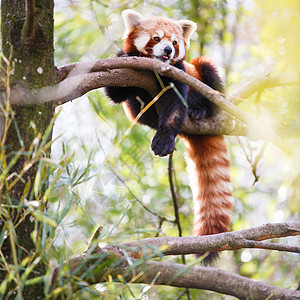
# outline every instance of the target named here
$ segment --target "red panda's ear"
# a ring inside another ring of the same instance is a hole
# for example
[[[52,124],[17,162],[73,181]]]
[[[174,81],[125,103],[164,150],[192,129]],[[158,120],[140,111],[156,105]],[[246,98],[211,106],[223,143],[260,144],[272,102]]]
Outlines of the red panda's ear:
[[[187,48],[189,47],[191,35],[195,32],[197,28],[197,24],[195,22],[188,20],[179,20],[178,23],[181,27],[183,31],[183,36],[187,46]]]
[[[123,39],[125,39],[128,35],[131,32],[135,29],[137,25],[141,23],[143,16],[140,14],[132,10],[128,9],[122,12],[122,16],[125,26],[126,29],[123,36]]]

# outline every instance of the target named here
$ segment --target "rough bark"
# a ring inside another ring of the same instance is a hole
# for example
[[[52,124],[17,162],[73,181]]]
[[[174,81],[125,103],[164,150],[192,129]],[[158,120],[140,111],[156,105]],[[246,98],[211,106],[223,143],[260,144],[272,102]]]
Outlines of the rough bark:
[[[94,242],[85,253],[69,260],[65,265],[67,271],[66,276],[76,278],[81,278],[85,283],[92,284],[112,280],[138,283],[155,284],[189,288],[204,289],[234,296],[240,299],[300,299],[300,291],[289,290],[252,280],[239,275],[229,273],[219,269],[207,267],[193,267],[172,263],[148,260],[165,255],[175,255],[195,253],[212,250],[220,250],[239,249],[245,247],[245,240],[253,242],[251,247],[261,248],[259,241],[272,238],[300,234],[300,223],[295,221],[290,223],[267,224],[257,227],[239,231],[213,235],[209,237],[199,237],[173,238],[167,237],[147,239],[115,245],[110,245],[100,248]],[[60,266],[54,269],[53,283],[56,287]],[[79,290],[81,283],[75,280],[71,284],[74,291]],[[299,254],[300,247],[290,248]],[[284,250],[279,247],[275,250]],[[251,246],[246,243],[246,247]],[[85,271],[89,269],[89,274]]]
[[[30,222],[30,214],[25,217],[23,209],[16,211],[12,203],[17,206],[24,193],[25,185],[31,189],[35,178],[37,160],[23,172],[26,159],[31,156],[29,150],[35,134],[31,127],[32,122],[36,124],[39,131],[43,133],[49,124],[53,113],[52,105],[72,100],[95,88],[111,85],[133,85],[137,82],[155,96],[157,89],[148,82],[154,78],[149,72],[118,69],[129,67],[127,59],[117,60],[113,67],[104,61],[90,64],[78,64],[61,67],[56,74],[53,59],[53,0],[48,0],[3,0],[1,4],[2,38],[3,43],[2,47],[5,58],[2,62],[2,76],[6,81],[6,90],[0,102],[9,108],[8,101],[12,101],[15,125],[10,127],[5,138],[5,151],[8,158],[5,164],[14,157],[16,152],[23,151],[11,173],[16,175],[21,174],[22,178],[12,189],[6,188],[1,191],[0,199],[7,209],[1,210],[1,234],[7,237],[1,246],[1,251],[6,259],[6,263],[14,268],[23,258],[28,256],[33,262],[36,246],[32,241],[32,231],[39,228],[38,222]],[[87,281],[91,284],[107,279],[108,273],[116,279],[120,273],[128,282],[135,273],[127,272],[133,262],[137,265],[135,272],[145,272],[136,282],[141,282],[207,289],[237,296],[242,299],[249,297],[256,299],[266,298],[271,299],[273,294],[279,299],[300,299],[299,292],[286,290],[259,283],[215,269],[195,267],[187,271],[184,266],[159,262],[148,262],[142,264],[134,258],[124,259],[124,253],[114,246],[107,249],[99,249],[95,259],[89,252],[70,260],[71,272],[84,270],[89,276]],[[219,250],[237,249],[241,247],[253,247],[298,252],[300,247],[286,247],[279,245],[259,243],[259,237],[253,240],[243,237],[236,238],[230,242],[213,245],[200,243],[200,239],[164,240],[159,239],[152,241],[152,245],[160,246],[170,243],[165,255],[202,252],[204,248]],[[150,67],[144,67],[139,60],[131,59],[133,69],[157,71],[161,75],[174,76],[203,93],[214,103],[242,121],[237,129],[244,130],[243,122],[248,122],[248,116],[238,111],[235,106],[227,102],[224,96],[206,87],[198,81],[175,69],[164,65],[156,66],[160,63],[150,59]],[[14,297],[13,291],[25,298],[36,299],[43,298],[43,284],[33,284],[20,290],[14,280],[7,289],[9,297]],[[30,276],[37,277],[45,273],[45,267],[40,256]],[[218,134],[202,124],[189,126],[198,133],[205,127],[204,132]],[[1,260],[0,285],[9,270]],[[137,247],[132,255],[136,257],[142,257],[137,244],[124,244],[123,247]],[[288,234],[292,235],[300,233],[297,226],[288,229]],[[107,268],[107,258],[117,261],[113,268]],[[264,239],[280,235],[270,235],[267,227]],[[246,90],[248,94],[260,87],[256,81],[256,88]],[[214,122],[209,122],[212,130],[216,130]],[[85,71],[72,73],[76,67]],[[120,80],[125,73],[130,79]],[[190,249],[183,248],[184,243],[188,243]],[[60,268],[55,268],[55,280]],[[225,123],[217,123],[220,129]],[[18,225],[12,230],[11,224]],[[59,81],[60,85],[51,86]],[[7,182],[14,180],[13,175]],[[14,259],[11,252],[16,252]],[[232,285],[229,285],[229,281],[236,283]],[[162,276],[156,277],[159,271]],[[235,95],[242,97],[240,92]],[[90,272],[85,271],[91,266]],[[226,115],[225,120],[231,120]],[[44,210],[44,203],[40,208]]]
[[[4,58],[2,62],[2,77],[5,81],[5,87],[8,91],[21,80],[27,89],[40,88],[54,82],[55,76],[53,49],[53,9],[54,5],[52,0],[2,0],[1,5],[1,22],[2,46]],[[1,231],[7,230],[11,218],[13,224],[17,224],[13,239],[7,238],[0,249],[7,258],[7,263],[13,263],[12,247],[16,247],[18,261],[20,261],[30,253],[35,253],[35,246],[32,240],[31,235],[36,226],[35,222],[30,221],[30,215],[24,216],[25,209],[18,211],[11,206],[11,203],[18,205],[27,183],[31,189],[34,181],[37,168],[37,163],[30,167],[23,173],[25,163],[30,157],[29,149],[35,137],[35,133],[31,125],[33,121],[39,132],[43,134],[49,124],[53,114],[53,107],[49,103],[37,105],[14,106],[9,108],[9,97],[5,97],[5,105],[8,114],[13,115],[14,120],[7,132],[5,143],[7,164],[15,157],[15,153],[20,150],[25,154],[19,156],[18,160],[9,173],[16,174],[22,174],[23,180],[19,180],[13,188],[2,190],[0,198],[2,203],[7,203],[7,216],[1,214]],[[17,289],[19,294],[26,298],[37,299],[42,297],[42,287],[34,285],[21,291]],[[35,275],[45,273],[45,267],[40,263],[35,270]],[[0,283],[6,277],[7,270],[0,272]],[[7,182],[9,183],[17,177],[12,176]],[[8,290],[12,290],[14,284]]]
[[[145,71],[147,70],[154,71],[161,75],[165,75],[184,82],[204,95],[220,108],[221,112],[214,117],[208,120],[192,121],[187,118],[183,127],[182,131],[186,133],[199,134],[234,135],[245,135],[255,140],[260,139],[266,139],[271,141],[276,145],[287,153],[291,153],[292,149],[273,130],[236,107],[233,103],[236,103],[263,89],[279,86],[295,84],[299,84],[299,77],[297,73],[290,73],[278,76],[271,76],[267,75],[251,82],[231,95],[224,95],[215,91],[182,71],[158,61],[152,59],[132,57],[128,58],[120,58],[104,59],[93,62],[86,63],[75,63],[60,67],[57,72],[57,84],[53,86],[48,86],[40,90],[30,91],[26,90],[21,84],[14,89],[11,94],[12,101],[16,104],[21,105],[25,103],[37,103],[42,100],[48,102],[58,104],[67,102],[77,98],[94,89],[106,86],[136,86],[146,89],[153,97],[157,95],[158,91],[156,81],[152,73]],[[289,124],[286,126],[278,126],[277,130],[285,137],[293,137],[299,133],[297,125],[293,130]],[[157,110],[159,110],[158,104],[156,104]],[[285,133],[288,129],[288,135]]]
[[[300,235],[300,222],[292,222],[290,223],[280,223],[268,224],[243,230],[218,234],[214,235],[197,237],[166,237],[152,238],[119,244],[117,247],[123,247],[132,256],[136,258],[145,255],[149,250],[149,254],[153,251],[153,247],[158,249],[163,248],[164,255],[175,255],[204,253],[206,251],[214,251],[235,250],[243,248],[256,248],[291,252],[296,253],[300,253],[300,247],[284,245],[273,243],[260,242],[267,239],[289,236]]]

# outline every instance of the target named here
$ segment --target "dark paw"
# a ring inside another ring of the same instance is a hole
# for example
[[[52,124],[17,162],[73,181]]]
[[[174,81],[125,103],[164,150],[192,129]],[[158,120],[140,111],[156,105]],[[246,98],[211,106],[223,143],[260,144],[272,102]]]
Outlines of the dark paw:
[[[165,156],[169,154],[173,153],[173,152],[175,148],[175,137],[169,133],[161,132],[156,132],[156,133],[152,140],[151,147],[155,155],[161,156]]]
[[[188,117],[192,120],[201,120],[205,118],[207,116],[206,111],[207,110],[200,110],[193,108],[189,108],[188,111]]]
[[[110,98],[113,102],[118,103],[125,101],[128,97],[130,94],[131,90],[130,86],[129,88],[119,87],[106,87],[105,90],[106,95]]]

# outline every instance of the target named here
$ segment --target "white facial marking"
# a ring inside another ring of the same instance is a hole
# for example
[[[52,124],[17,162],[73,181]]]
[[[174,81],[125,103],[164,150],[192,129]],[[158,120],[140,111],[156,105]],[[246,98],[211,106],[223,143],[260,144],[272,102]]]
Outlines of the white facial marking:
[[[148,34],[144,33],[140,35],[134,42],[134,44],[139,51],[144,53],[147,54],[147,50],[146,52],[145,47],[146,46],[150,38],[150,36]]]
[[[164,36],[164,32],[161,30],[157,30],[156,32],[159,37],[162,38]]]
[[[173,33],[171,37],[172,41],[178,41],[177,36],[174,34]]]
[[[170,63],[170,60],[172,60],[174,56],[175,52],[175,50],[173,46],[171,41],[169,39],[165,38],[163,38],[159,43],[153,46],[153,56],[159,58],[166,54],[164,50],[167,46],[170,46],[172,50],[172,52],[169,56],[169,59],[164,62],[169,63]]]
[[[176,60],[182,60],[184,58],[185,54],[185,47],[183,42],[181,40],[178,45],[179,45],[179,53],[177,57],[176,56]]]

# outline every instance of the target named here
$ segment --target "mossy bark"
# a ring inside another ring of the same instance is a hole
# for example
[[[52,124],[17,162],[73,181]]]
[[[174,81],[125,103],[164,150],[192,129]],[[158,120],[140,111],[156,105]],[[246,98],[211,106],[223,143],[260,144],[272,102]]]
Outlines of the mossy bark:
[[[1,0],[1,18],[2,48],[3,54],[10,62],[10,87],[21,82],[28,88],[38,88],[54,83],[55,77],[53,39],[53,0]],[[15,153],[23,147],[24,155],[21,155],[10,174],[20,174],[26,161],[32,155],[28,151],[36,135],[32,125],[35,124],[37,131],[43,134],[48,126],[53,115],[54,108],[48,104],[43,105],[25,105],[12,108],[15,120],[8,130],[5,148],[7,163],[14,157]],[[15,229],[18,241],[17,246],[17,253],[19,263],[24,257],[32,255],[35,251],[35,246],[31,237],[33,230],[39,228],[30,215],[24,217],[24,210],[18,212],[11,206],[8,210],[13,224],[18,224]],[[37,163],[27,171],[11,191],[5,190],[0,197],[2,203],[18,204],[23,195],[26,184],[32,189],[37,169]],[[36,299],[43,298],[43,285],[32,285],[22,289],[22,297],[26,299]],[[0,248],[9,263],[13,263],[11,243],[7,237]],[[41,262],[34,270],[34,276],[39,276],[45,273],[45,267]],[[7,270],[0,272],[0,283],[7,277]],[[6,292],[12,291],[15,285],[12,281]],[[7,69],[5,58],[2,62],[2,70]],[[5,222],[1,222],[0,233],[5,227]],[[2,72],[2,76],[7,78],[8,74]],[[7,220],[6,216],[1,215],[2,220]],[[11,297],[16,297],[12,293]]]

